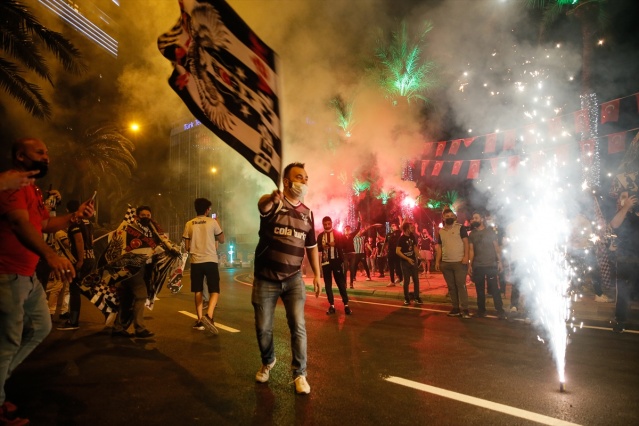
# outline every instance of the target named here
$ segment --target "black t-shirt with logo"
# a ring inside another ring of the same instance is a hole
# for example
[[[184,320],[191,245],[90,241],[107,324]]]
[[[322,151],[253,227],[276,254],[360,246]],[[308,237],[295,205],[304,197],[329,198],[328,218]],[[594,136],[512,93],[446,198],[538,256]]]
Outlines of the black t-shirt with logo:
[[[414,249],[416,244],[416,240],[414,234],[408,235],[400,235],[397,245],[403,255],[416,261],[416,254]]]

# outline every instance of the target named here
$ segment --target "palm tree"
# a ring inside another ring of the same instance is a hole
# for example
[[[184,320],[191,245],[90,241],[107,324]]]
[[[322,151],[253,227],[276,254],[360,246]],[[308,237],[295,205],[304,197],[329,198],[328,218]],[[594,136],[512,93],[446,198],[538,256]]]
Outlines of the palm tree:
[[[0,51],[14,60],[13,61],[0,56],[0,85],[5,91],[19,102],[29,113],[38,118],[43,119],[49,118],[51,114],[50,105],[43,95],[40,87],[24,78],[25,68],[31,71],[52,84],[52,75],[41,52],[43,49],[51,52],[62,65],[66,71],[77,75],[86,68],[80,60],[80,53],[71,42],[58,33],[45,28],[26,7],[16,0],[1,0],[0,5]]]
[[[63,165],[64,174],[61,187],[67,192],[76,194],[84,199],[90,197],[94,190],[99,190],[102,200],[108,195],[119,194],[123,193],[123,184],[128,184],[137,165],[133,152],[136,146],[120,131],[120,127],[112,124],[87,129],[79,138],[72,137],[63,142],[65,146],[56,148],[55,152],[65,153],[57,162]]]
[[[594,49],[594,37],[598,31],[605,28],[608,23],[608,19],[607,10],[608,0],[524,0],[525,4],[531,8],[539,8],[543,9],[542,23],[542,32],[558,20],[562,15],[573,16],[577,19],[581,26],[582,44],[582,65],[581,88],[582,94],[588,94],[592,92],[591,83],[591,66]]]

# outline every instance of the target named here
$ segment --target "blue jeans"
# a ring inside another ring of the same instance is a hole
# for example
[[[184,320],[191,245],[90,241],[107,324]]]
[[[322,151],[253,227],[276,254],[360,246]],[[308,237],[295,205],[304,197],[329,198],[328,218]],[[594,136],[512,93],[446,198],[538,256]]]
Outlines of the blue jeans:
[[[51,330],[52,325],[45,293],[42,285],[35,276],[30,277],[13,274],[0,274],[0,403],[4,402],[6,397],[4,387],[6,380],[20,363],[44,340]]]
[[[278,298],[282,299],[285,308],[288,325],[291,335],[292,363],[293,377],[306,376],[307,352],[307,337],[305,323],[304,311],[306,296],[306,289],[300,271],[288,279],[281,281],[270,281],[255,277],[253,285],[252,299],[255,315],[255,323],[257,339],[263,365],[272,363],[275,359],[273,336],[273,325],[274,313]]]
[[[407,261],[403,259],[399,260],[403,276],[403,288],[404,296],[405,300],[410,301],[409,292],[409,286],[411,278],[413,279],[414,289],[414,296],[415,300],[420,300],[419,271],[416,262],[412,265]]]

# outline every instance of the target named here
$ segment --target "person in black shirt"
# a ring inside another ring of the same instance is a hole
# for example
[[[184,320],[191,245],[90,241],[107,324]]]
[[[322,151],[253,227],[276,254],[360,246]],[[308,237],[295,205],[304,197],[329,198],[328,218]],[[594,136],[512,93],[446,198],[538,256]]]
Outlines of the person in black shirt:
[[[69,290],[69,316],[65,323],[57,328],[59,330],[75,330],[79,328],[79,318],[81,306],[81,297],[80,284],[85,277],[92,272],[95,266],[95,257],[93,249],[93,225],[87,218],[80,218],[76,221],[71,223],[67,233],[71,248],[71,252],[77,261],[74,266],[76,270],[77,274],[74,280],[70,283]],[[67,209],[69,213],[73,213],[77,211],[80,205],[79,201],[75,200],[70,200],[67,204]]]
[[[396,254],[400,263],[403,275],[404,305],[410,305],[409,286],[411,277],[412,277],[414,286],[414,299],[416,304],[423,304],[420,296],[419,281],[418,262],[420,259],[416,236],[414,232],[415,230],[414,224],[405,221],[402,225],[403,232],[398,241],[396,249]]]
[[[343,235],[333,229],[331,217],[325,216],[322,221],[324,229],[317,237],[318,251],[320,255],[321,265],[329,307],[326,314],[330,315],[335,313],[334,298],[332,288],[332,278],[334,277],[340,293],[344,306],[345,313],[349,316],[352,312],[348,305],[348,296],[346,288],[346,277],[344,271],[342,248],[343,244]]]
[[[396,250],[399,238],[400,238],[401,234],[396,223],[391,223],[391,231],[386,237],[386,242],[388,246],[388,264],[390,275],[390,282],[387,287],[394,287],[396,283],[401,282],[403,278],[398,256],[396,254]],[[394,277],[397,272],[397,279]]]

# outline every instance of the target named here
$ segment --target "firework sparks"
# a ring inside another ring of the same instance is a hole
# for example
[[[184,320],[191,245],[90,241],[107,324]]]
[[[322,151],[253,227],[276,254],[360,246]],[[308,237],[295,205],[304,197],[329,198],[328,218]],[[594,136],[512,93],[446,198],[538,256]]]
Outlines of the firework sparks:
[[[402,22],[398,30],[392,33],[391,41],[387,44],[380,40],[375,53],[377,61],[377,68],[380,85],[390,99],[395,102],[398,97],[404,98],[409,102],[419,99],[426,101],[425,93],[434,83],[433,71],[435,63],[423,59],[421,46],[425,41],[426,34],[432,29],[432,25],[427,22],[418,36],[412,39],[410,37],[407,24]]]

